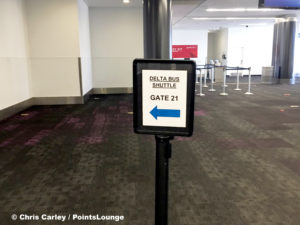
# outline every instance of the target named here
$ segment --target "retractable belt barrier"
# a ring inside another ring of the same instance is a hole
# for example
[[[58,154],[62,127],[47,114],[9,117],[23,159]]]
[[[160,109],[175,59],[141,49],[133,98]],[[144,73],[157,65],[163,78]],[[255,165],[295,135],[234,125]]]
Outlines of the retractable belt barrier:
[[[201,65],[197,66],[197,70],[200,70],[200,74],[201,72],[201,70],[209,70],[211,71],[211,86],[209,90],[207,90],[212,92],[217,91],[214,88],[214,82],[215,76],[214,72],[216,71],[214,71],[215,65],[213,64],[204,64],[206,65]],[[204,87],[207,87],[206,82],[206,76],[205,78],[205,82]]]
[[[200,96],[205,96],[205,94],[203,92],[203,79],[201,71],[200,74],[200,81],[199,90],[199,94],[196,95]]]
[[[212,64],[206,64],[204,65],[198,65],[196,69],[200,71],[200,93],[196,95],[202,96],[206,96],[203,92],[203,87],[208,87],[206,83],[207,77],[206,73],[205,72],[204,83],[203,85],[202,80],[202,70],[207,71],[211,71],[211,85],[209,90],[207,91],[213,92],[217,90],[215,88],[214,90],[215,68],[223,68],[223,78],[222,93],[220,93],[221,96],[225,96],[229,95],[226,92],[226,87],[228,87],[227,82],[227,71],[237,71],[237,73],[236,88],[233,90],[239,91],[241,90],[240,85],[240,78],[239,71],[249,70],[248,79],[248,91],[244,94],[249,95],[254,95],[251,91],[251,67],[242,67],[236,66],[238,67],[224,66],[219,66]]]
[[[208,87],[207,82],[207,71],[212,70],[212,68],[215,66],[212,64],[207,64],[203,65],[198,65],[196,69],[200,71],[200,75],[202,73],[202,69],[203,70],[206,72],[204,78],[204,82],[203,86],[204,88]]]
[[[240,80],[239,71],[241,71],[246,70],[251,71],[251,67],[247,68],[243,67],[226,67],[225,69],[226,71],[235,70],[237,71],[237,84],[235,89],[234,90],[238,91],[242,90],[240,88]],[[251,80],[251,77],[250,78]]]

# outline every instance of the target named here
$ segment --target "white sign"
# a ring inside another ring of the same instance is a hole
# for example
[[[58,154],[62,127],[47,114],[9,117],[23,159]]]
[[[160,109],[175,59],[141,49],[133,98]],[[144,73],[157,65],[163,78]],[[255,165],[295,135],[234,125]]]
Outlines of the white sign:
[[[187,87],[187,71],[181,70],[142,70],[142,89],[143,111],[143,126],[175,127],[184,128],[186,127]]]

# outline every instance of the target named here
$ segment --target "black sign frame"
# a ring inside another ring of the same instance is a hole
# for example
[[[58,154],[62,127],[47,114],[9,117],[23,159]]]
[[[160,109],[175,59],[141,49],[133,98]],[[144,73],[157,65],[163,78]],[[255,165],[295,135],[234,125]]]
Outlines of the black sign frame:
[[[194,116],[195,87],[196,67],[196,63],[191,60],[167,60],[145,59],[135,59],[133,63],[133,95],[134,125],[134,129],[135,133],[142,134],[162,135],[173,136],[192,136],[193,132]],[[178,127],[170,127],[148,126],[143,126],[143,110],[142,71],[145,70],[187,70],[187,84],[186,117],[186,127],[182,128]]]

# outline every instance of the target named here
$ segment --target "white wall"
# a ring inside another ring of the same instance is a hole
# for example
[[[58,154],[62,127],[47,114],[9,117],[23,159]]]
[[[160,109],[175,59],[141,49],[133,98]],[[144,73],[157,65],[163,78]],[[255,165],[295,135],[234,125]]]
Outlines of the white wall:
[[[142,8],[106,8],[97,7],[93,8],[90,8],[90,18],[91,40],[92,57],[93,83],[94,88],[132,87],[132,63],[134,58],[143,58],[143,12]]]
[[[263,66],[271,66],[272,60],[273,33],[273,24],[268,26],[247,27],[230,28],[228,35],[228,57],[227,64],[230,66],[237,66],[241,65],[247,67],[252,67],[252,74],[261,74]]]
[[[89,13],[89,9],[85,2],[82,0],[78,0],[79,26],[80,55],[81,59],[82,82],[82,87],[83,95],[90,91],[91,90],[93,86],[92,81],[92,72],[91,55],[90,34]]]
[[[22,0],[1,0],[0,3],[0,110],[26,100],[30,98],[29,70],[27,42],[27,33],[24,15],[24,6]]]
[[[205,64],[206,62],[208,43],[208,32],[205,30],[181,30],[173,29],[172,34],[172,39],[173,45],[198,45],[198,58],[196,59],[192,59],[194,60],[199,64]]]
[[[224,54],[227,55],[228,51],[228,29],[221,29],[221,30],[211,33],[208,34],[209,39],[208,42],[208,50],[207,52],[208,56],[208,60],[218,60],[221,62],[223,53]]]
[[[28,32],[30,35],[29,42],[29,46],[31,57],[31,67],[32,89],[34,97],[51,97],[74,96],[80,96],[80,84],[78,62],[78,58],[80,54],[79,47],[78,12],[77,0],[26,0],[26,5]]]

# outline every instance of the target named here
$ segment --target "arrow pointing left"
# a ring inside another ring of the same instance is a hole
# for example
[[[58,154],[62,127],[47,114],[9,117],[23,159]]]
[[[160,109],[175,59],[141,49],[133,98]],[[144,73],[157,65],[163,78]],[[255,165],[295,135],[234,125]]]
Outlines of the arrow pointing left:
[[[164,117],[175,118],[179,118],[180,116],[180,110],[163,109],[158,109],[158,108],[156,105],[150,112],[151,115],[157,120],[158,117]]]

